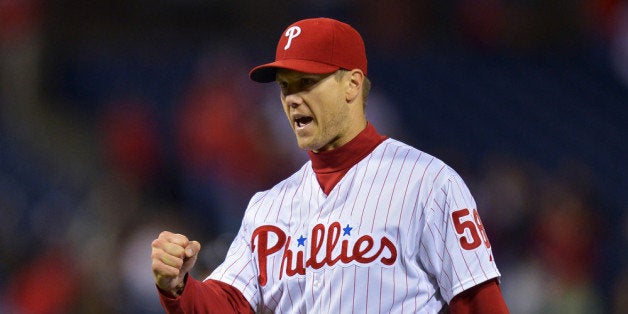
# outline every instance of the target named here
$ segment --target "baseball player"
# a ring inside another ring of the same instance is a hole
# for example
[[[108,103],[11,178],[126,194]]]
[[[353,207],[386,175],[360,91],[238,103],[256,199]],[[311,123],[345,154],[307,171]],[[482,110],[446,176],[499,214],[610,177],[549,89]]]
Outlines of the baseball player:
[[[347,24],[328,18],[298,20],[282,33],[277,46],[275,61],[251,69],[250,78],[258,82],[277,82],[284,111],[297,139],[298,146],[308,152],[310,159],[298,171],[269,190],[255,194],[248,205],[240,228],[222,264],[202,282],[188,275],[198,256],[200,244],[183,235],[164,231],[152,244],[152,268],[162,304],[168,313],[435,313],[447,311],[454,313],[508,313],[498,285],[499,273],[473,197],[459,175],[439,159],[403,143],[379,134],[366,118],[364,109],[370,86],[364,43],[359,33]]]

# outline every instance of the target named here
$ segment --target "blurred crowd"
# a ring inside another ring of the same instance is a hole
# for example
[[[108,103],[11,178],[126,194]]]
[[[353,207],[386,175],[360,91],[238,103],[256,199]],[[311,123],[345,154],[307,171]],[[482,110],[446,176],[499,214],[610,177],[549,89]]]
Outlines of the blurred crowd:
[[[441,158],[459,171],[475,196],[502,275],[502,289],[512,313],[628,313],[626,251],[628,238],[626,142],[628,111],[628,2],[620,0],[527,1],[506,0],[274,1],[66,1],[0,0],[0,313],[162,313],[150,269],[150,243],[163,229],[184,233],[202,242],[201,258],[193,274],[204,278],[223,258],[252,193],[268,188],[298,168],[308,157],[298,148],[280,107],[276,86],[251,83],[247,76],[250,66],[273,59],[278,33],[292,22],[305,17],[328,16],[350,22],[364,35],[373,89],[367,105],[367,117],[381,133],[399,139]]]

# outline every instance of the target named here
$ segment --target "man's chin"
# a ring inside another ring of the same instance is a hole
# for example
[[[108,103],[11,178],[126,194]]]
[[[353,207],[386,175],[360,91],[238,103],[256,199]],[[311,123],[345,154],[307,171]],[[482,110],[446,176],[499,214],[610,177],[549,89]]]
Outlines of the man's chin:
[[[318,147],[312,143],[303,140],[299,140],[297,137],[297,144],[300,149],[307,151],[315,151],[320,147]]]

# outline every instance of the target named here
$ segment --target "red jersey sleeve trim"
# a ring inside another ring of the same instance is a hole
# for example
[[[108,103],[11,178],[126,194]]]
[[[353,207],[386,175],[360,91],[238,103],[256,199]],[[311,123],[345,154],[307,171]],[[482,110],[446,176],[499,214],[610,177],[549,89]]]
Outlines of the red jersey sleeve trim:
[[[464,313],[501,314],[509,312],[496,279],[493,279],[462,292],[453,298],[449,305],[450,309],[450,313],[455,314]]]
[[[180,296],[176,297],[170,296],[158,287],[160,300],[163,307],[168,314],[205,313],[211,314],[244,313],[254,313],[250,304],[239,290],[232,286],[222,282],[210,279],[203,282],[196,280],[192,276],[188,276],[185,288]]]

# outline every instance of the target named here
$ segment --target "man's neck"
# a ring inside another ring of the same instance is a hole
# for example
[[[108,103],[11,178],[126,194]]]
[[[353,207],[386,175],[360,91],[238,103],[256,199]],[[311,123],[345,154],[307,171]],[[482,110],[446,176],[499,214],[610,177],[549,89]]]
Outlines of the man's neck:
[[[338,182],[342,179],[349,169],[365,157],[388,137],[380,135],[372,125],[368,123],[365,129],[350,141],[342,146],[332,150],[317,153],[310,151],[308,153],[312,162],[312,166],[318,181],[325,194],[329,194]]]

